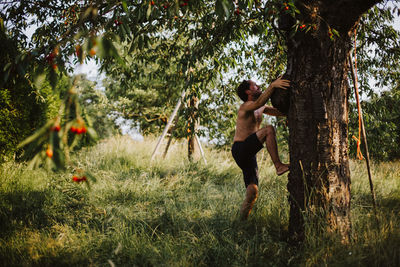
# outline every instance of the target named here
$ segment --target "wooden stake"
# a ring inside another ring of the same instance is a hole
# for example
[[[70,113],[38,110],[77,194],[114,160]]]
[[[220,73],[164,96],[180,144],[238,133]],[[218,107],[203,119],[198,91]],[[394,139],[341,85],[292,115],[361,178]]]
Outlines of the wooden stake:
[[[166,157],[168,150],[172,141],[173,133],[176,128],[176,126],[178,122],[179,118],[179,116],[177,116],[176,115],[175,120],[172,127],[170,131],[170,135],[168,140],[167,145],[164,152],[163,157],[164,158]]]
[[[164,130],[158,141],[156,146],[153,152],[151,157],[151,161],[153,160],[158,150],[162,140],[165,136],[166,135],[169,128],[173,122],[173,120],[175,117],[181,105],[183,99],[186,93],[186,89],[184,89],[172,113]]]
[[[207,163],[207,161],[205,157],[204,152],[202,148],[201,144],[197,135],[196,133],[195,138],[195,139],[199,147],[201,155],[205,163],[206,165]]]

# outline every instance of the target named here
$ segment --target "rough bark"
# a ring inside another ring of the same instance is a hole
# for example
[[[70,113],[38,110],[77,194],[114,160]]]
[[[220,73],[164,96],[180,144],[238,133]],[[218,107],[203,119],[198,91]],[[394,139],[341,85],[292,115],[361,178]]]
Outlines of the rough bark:
[[[289,177],[288,189],[290,193],[291,214],[290,223],[291,231],[302,235],[302,217],[299,207],[303,210],[307,206],[312,213],[317,210],[324,211],[329,220],[329,224],[334,228],[338,227],[343,236],[348,236],[350,229],[350,175],[348,159],[348,143],[347,139],[348,129],[348,95],[349,89],[347,81],[347,66],[346,61],[350,48],[348,37],[343,37],[333,42],[327,38],[323,43],[320,39],[303,38],[303,45],[297,49],[292,77],[295,82],[291,92],[291,103],[289,115],[290,144],[289,142],[291,170]]]
[[[288,52],[288,74],[292,82],[290,93],[290,106],[288,115],[289,123],[289,131],[290,169],[288,185],[290,209],[289,231],[291,236],[299,240],[304,239],[304,215],[308,214],[315,218],[323,219],[331,231],[337,231],[341,234],[344,241],[349,239],[351,226],[350,221],[350,175],[348,153],[348,98],[349,94],[347,57],[351,49],[351,40],[352,30],[357,24],[361,14],[365,12],[378,1],[368,0],[309,1],[303,0],[296,3],[301,11],[301,18],[304,22],[316,25],[315,29],[308,32],[299,31],[287,40]],[[333,41],[330,37],[330,27],[339,31],[340,37],[335,36]]]

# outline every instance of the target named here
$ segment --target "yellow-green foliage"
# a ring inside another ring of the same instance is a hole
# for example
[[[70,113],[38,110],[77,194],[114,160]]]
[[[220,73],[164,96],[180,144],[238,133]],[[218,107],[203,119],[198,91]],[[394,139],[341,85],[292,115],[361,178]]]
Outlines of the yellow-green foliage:
[[[73,160],[78,167],[89,171],[96,176],[97,182],[91,184],[90,191],[85,185],[72,182],[73,169],[63,173],[52,173],[41,170],[27,170],[25,166],[10,162],[2,165],[0,172],[0,255],[2,265],[10,266],[21,265],[118,265],[130,266],[139,265],[196,266],[200,265],[241,266],[247,265],[262,266],[313,265],[388,266],[400,266],[400,162],[373,164],[373,173],[379,207],[378,214],[378,228],[371,205],[365,162],[352,162],[352,209],[353,239],[350,245],[343,245],[333,236],[318,234],[319,230],[307,225],[308,236],[303,245],[296,247],[287,244],[288,206],[286,185],[287,176],[277,177],[266,151],[259,152],[260,182],[260,195],[256,205],[247,222],[239,222],[238,212],[245,190],[240,170],[234,163],[229,151],[218,151],[206,147],[207,166],[200,160],[196,163],[188,163],[185,143],[173,143],[165,160],[159,155],[153,163],[149,161],[156,139],[146,139],[142,142],[132,140],[128,137],[114,137],[74,155]]]

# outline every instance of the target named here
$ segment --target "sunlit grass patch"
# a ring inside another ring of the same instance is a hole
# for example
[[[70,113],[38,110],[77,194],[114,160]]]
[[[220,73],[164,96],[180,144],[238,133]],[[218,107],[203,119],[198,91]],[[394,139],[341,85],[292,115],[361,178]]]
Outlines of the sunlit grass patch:
[[[352,161],[352,240],[350,246],[342,245],[335,236],[323,235],[311,224],[307,229],[308,237],[302,246],[294,247],[287,242],[288,235],[289,211],[286,186],[287,175],[278,177],[266,151],[259,155],[260,181],[260,194],[254,209],[246,222],[239,221],[239,209],[245,193],[244,183],[240,169],[236,166],[228,150],[223,151],[205,147],[207,165],[200,159],[190,164],[187,159],[187,149],[184,142],[174,142],[164,160],[161,152],[153,162],[150,158],[157,140],[146,138],[143,142],[135,141],[126,136],[119,136],[103,141],[94,147],[80,151],[71,158],[79,168],[89,170],[97,179],[96,183],[91,182],[91,190],[83,184],[72,183],[73,168],[63,172],[53,173],[42,170],[27,170],[25,165],[9,162],[1,166],[0,203],[1,232],[0,237],[0,255],[5,265],[163,265],[173,266],[210,265],[232,266],[255,265],[259,266],[316,265],[380,265],[395,266],[399,264],[400,238],[400,225],[399,212],[400,194],[399,163],[385,163],[373,164],[373,176],[377,195],[379,228],[372,208],[365,162]]]

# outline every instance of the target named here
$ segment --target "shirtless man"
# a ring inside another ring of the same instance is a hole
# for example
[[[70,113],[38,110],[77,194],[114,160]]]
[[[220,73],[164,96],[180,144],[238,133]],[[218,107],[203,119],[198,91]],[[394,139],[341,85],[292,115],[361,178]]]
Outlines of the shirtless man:
[[[258,196],[258,168],[256,158],[256,154],[265,144],[273,162],[278,176],[283,174],[289,170],[289,165],[281,163],[278,152],[274,127],[269,125],[260,129],[260,125],[262,121],[263,113],[274,116],[285,116],[276,109],[265,104],[272,94],[275,88],[288,89],[290,81],[279,78],[271,83],[263,93],[253,80],[244,80],[239,86],[237,90],[238,95],[245,102],[239,107],[236,125],[236,129],[234,139],[234,143],[232,147],[232,154],[238,166],[242,169],[246,188],[246,196],[241,208],[240,213],[241,219],[245,220],[249,215],[254,204]]]

